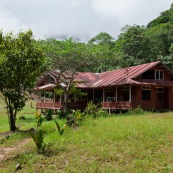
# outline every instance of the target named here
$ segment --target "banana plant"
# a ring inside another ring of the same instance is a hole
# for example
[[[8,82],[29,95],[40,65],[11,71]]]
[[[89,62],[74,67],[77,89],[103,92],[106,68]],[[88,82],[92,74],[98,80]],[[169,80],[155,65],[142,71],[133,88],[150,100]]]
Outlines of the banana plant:
[[[67,124],[63,125],[62,129],[57,121],[54,121],[55,123],[59,134],[62,135],[64,132],[64,130],[66,126],[66,125]]]
[[[43,139],[44,141],[43,133],[41,129],[37,130],[39,131],[36,130],[30,131],[30,134],[34,141],[37,147],[38,154],[45,152],[44,151],[45,145],[43,145]]]
[[[35,113],[35,118],[37,130],[38,130],[41,125],[43,121],[42,115],[38,112]]]

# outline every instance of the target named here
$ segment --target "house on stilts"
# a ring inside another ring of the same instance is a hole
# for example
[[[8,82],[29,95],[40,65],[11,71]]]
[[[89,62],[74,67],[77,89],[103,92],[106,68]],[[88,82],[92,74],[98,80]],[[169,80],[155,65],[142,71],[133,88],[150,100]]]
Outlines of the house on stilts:
[[[173,110],[173,72],[161,62],[159,61],[130,67],[116,70],[99,73],[95,73],[87,72],[83,73],[78,71],[74,80],[77,84],[74,86],[87,94],[77,99],[75,95],[69,104],[70,109],[79,109],[84,110],[90,100],[91,101],[97,104],[97,103],[101,105],[103,109],[111,111],[112,110],[123,110],[134,109],[139,106],[145,110]],[[38,96],[39,100],[36,104],[36,109],[62,109],[62,95],[56,95],[55,90],[59,88],[59,86],[64,84],[58,81],[59,77],[59,71],[49,71],[41,76],[38,80],[36,88],[34,89]]]

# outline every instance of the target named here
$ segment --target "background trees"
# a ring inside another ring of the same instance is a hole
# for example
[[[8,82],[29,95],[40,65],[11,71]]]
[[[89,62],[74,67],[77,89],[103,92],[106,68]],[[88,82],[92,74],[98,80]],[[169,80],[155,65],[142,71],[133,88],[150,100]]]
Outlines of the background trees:
[[[10,128],[11,132],[16,130],[16,118],[17,112],[19,112],[25,105],[26,100],[28,99],[27,92],[29,92],[33,89],[36,79],[45,69],[45,59],[42,52],[39,48],[35,46],[35,41],[32,34],[31,30],[25,32],[21,32],[15,36],[11,33],[5,35],[1,34],[0,45],[0,57],[4,60],[0,64],[0,88],[1,96],[6,104],[7,111]]]

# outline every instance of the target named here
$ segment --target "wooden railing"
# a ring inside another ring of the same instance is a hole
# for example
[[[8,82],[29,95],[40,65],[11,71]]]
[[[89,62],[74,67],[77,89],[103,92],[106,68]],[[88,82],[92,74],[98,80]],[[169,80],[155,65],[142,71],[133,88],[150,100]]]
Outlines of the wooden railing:
[[[43,108],[48,109],[61,109],[62,108],[62,104],[59,102],[53,102],[45,103],[39,102],[41,103],[36,103],[36,108],[39,109]]]
[[[102,108],[105,109],[112,109],[123,110],[127,110],[131,108],[131,102],[103,102],[102,104]],[[36,108],[39,109],[60,109],[62,108],[62,104],[59,102],[53,102],[45,103],[39,102],[41,103],[36,103]],[[75,109],[84,110],[86,108],[87,104],[86,102],[80,101],[78,102],[74,102],[69,104],[69,108],[71,109]]]
[[[49,102],[44,103],[40,102],[41,103],[36,103],[36,109],[61,109],[62,107],[62,103],[58,102],[51,102],[47,103]],[[78,109],[82,110],[85,109],[85,108],[87,104],[88,103],[80,101],[78,102],[74,102],[69,104],[69,108],[72,109]]]
[[[123,110],[127,110],[131,108],[131,102],[103,102],[102,104],[102,108],[105,109],[112,109]]]

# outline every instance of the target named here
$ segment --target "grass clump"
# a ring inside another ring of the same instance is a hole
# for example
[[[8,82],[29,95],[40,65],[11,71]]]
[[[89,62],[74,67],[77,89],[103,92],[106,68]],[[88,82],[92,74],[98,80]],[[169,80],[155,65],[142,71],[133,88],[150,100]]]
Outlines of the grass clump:
[[[125,114],[128,115],[143,115],[148,113],[149,112],[145,111],[141,108],[141,106],[136,107],[138,108],[127,110],[129,111]]]

